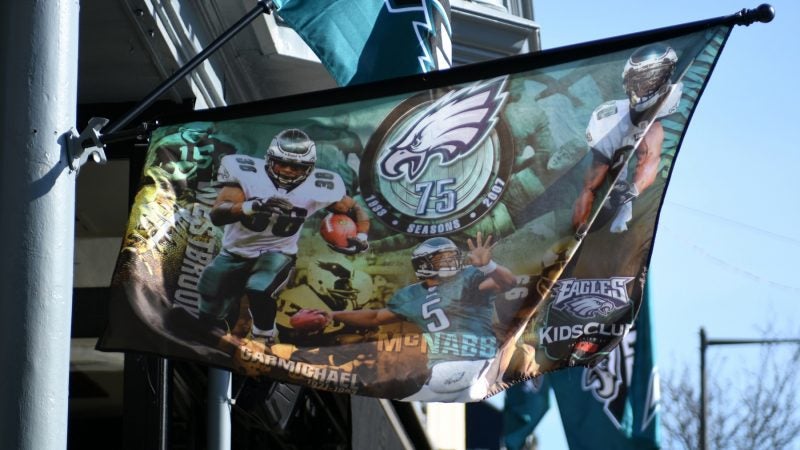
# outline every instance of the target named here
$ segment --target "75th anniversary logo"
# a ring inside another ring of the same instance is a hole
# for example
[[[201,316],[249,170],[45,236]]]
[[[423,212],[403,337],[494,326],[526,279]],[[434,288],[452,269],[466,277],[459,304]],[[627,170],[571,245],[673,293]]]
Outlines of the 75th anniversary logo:
[[[426,93],[412,97],[398,105],[383,121],[369,140],[360,171],[361,190],[368,207],[379,220],[394,230],[414,236],[445,235],[459,231],[480,219],[494,207],[507,186],[514,159],[513,141],[501,113],[507,97],[506,88],[507,77],[501,77],[450,91],[439,97]]]

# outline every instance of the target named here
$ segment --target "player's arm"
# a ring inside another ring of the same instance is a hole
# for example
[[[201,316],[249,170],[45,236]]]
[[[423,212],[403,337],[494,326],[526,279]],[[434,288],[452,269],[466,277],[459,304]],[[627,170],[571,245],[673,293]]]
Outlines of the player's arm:
[[[573,227],[576,231],[584,229],[587,222],[595,199],[596,193],[604,181],[609,170],[610,164],[594,157],[591,165],[584,178],[584,183],[581,191],[574,204],[572,222]]]
[[[245,218],[258,214],[282,214],[292,209],[293,205],[286,199],[278,196],[274,196],[267,199],[256,198],[249,200],[245,200],[245,195],[242,189],[238,186],[226,185],[220,192],[210,213],[212,223],[217,226],[221,226],[239,221]]]
[[[467,242],[470,251],[468,257],[470,264],[488,277],[480,283],[478,287],[480,291],[487,291],[500,292],[508,290],[516,286],[516,278],[511,271],[507,268],[498,264],[492,260],[492,251],[498,242],[492,243],[492,235],[488,235],[484,241],[481,231],[478,232],[474,242],[471,237]]]
[[[479,284],[479,291],[505,292],[513,288],[517,285],[516,276],[507,268],[498,264],[494,270],[488,273],[488,278]]]
[[[637,193],[641,193],[651,185],[655,181],[660,163],[664,138],[664,130],[662,125],[659,121],[655,121],[650,127],[636,150],[637,161],[633,177],[633,183]]]
[[[242,209],[245,199],[244,191],[237,185],[226,185],[221,189],[213,206],[210,212],[210,217],[213,224],[217,226],[221,226],[239,221],[245,215]]]
[[[405,319],[404,318],[386,308],[381,309],[371,310],[330,311],[325,313],[329,320],[334,320],[351,326],[368,328],[391,323],[399,322]]]

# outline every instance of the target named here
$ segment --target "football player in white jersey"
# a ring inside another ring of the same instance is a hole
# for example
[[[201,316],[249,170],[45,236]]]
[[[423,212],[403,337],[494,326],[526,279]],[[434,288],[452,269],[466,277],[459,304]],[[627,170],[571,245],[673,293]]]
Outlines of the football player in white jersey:
[[[253,320],[252,337],[268,344],[274,340],[273,332],[276,312],[275,294],[285,285],[294,267],[301,229],[306,219],[320,209],[354,216],[359,234],[348,242],[348,247],[333,249],[346,254],[355,254],[367,250],[368,215],[346,192],[342,179],[337,173],[315,168],[316,152],[315,143],[300,129],[287,129],[277,134],[267,150],[265,159],[241,155],[229,155],[222,159],[217,177],[218,184],[222,186],[210,215],[213,224],[224,227],[221,251],[202,273],[199,284],[201,299],[199,306],[201,321],[224,331],[227,324],[226,319],[236,314],[239,300],[243,294],[247,296]]]
[[[572,223],[578,235],[585,235],[596,192],[608,176],[620,176],[610,192],[608,205],[612,210],[613,220],[610,226],[610,232],[619,233],[627,230],[627,223],[632,217],[632,201],[655,181],[660,161],[665,131],[658,119],[673,113],[677,110],[682,94],[682,82],[672,83],[671,78],[676,67],[678,58],[674,50],[667,45],[659,43],[640,47],[628,58],[622,74],[623,84],[628,98],[604,103],[595,109],[588,124],[586,136],[593,155],[592,165],[586,175],[583,188],[574,205]],[[632,148],[636,153],[636,164],[630,181],[625,157]]]

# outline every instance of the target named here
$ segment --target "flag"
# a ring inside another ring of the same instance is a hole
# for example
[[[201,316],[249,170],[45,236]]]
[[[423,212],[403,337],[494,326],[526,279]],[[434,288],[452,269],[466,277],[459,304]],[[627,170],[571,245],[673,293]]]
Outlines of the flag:
[[[649,300],[646,296],[634,327],[625,337],[620,345],[613,350],[606,359],[593,368],[578,368],[547,375],[555,393],[568,443],[571,449],[594,449],[600,441],[607,449],[660,449],[660,437],[658,417],[660,402],[660,393],[657,367],[654,362],[653,336]]]
[[[551,390],[548,379],[548,375],[542,375],[533,379],[512,385],[506,392],[503,414],[503,442],[506,450],[519,450],[531,447],[530,443],[534,437],[533,432],[537,425],[548,411],[550,406],[550,394]]]
[[[602,442],[602,448],[612,450],[639,449],[660,449],[659,411],[660,407],[660,387],[654,352],[650,294],[648,288],[639,314],[632,329],[606,359],[591,368],[573,368],[547,374],[528,382],[536,388],[528,388],[525,384],[512,386],[507,392],[504,410],[504,439],[508,450],[522,449],[525,439],[529,439],[538,423],[549,408],[549,397],[551,388],[555,393],[569,449],[595,449]]]
[[[681,138],[730,30],[730,20],[717,20],[409,77],[163,118],[151,137],[145,164],[112,282],[109,326],[97,345],[100,350],[145,352],[206,363],[241,373],[337,392],[411,401],[477,402],[518,382],[563,369],[608,361],[635,332],[658,214]],[[619,423],[637,426],[623,414]]]
[[[450,6],[447,0],[274,0],[279,18],[296,31],[315,53],[340,86],[368,82],[449,68],[452,57],[451,43]]]

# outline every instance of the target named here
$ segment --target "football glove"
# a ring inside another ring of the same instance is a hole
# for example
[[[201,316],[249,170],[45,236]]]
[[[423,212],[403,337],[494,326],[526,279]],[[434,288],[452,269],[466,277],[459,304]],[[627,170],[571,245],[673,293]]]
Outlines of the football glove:
[[[273,196],[266,200],[258,198],[243,202],[242,209],[245,215],[250,216],[256,214],[288,214],[295,206],[285,198],[277,196]]]
[[[615,183],[609,194],[609,205],[613,208],[617,208],[632,201],[639,196],[638,190],[634,184],[623,180],[620,180]]]
[[[348,255],[353,255],[365,252],[369,247],[366,234],[360,232],[356,237],[347,239],[348,247],[340,247],[332,244],[328,244],[330,248],[337,252]]]

